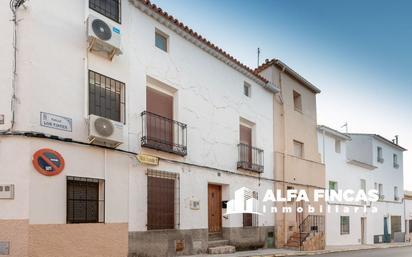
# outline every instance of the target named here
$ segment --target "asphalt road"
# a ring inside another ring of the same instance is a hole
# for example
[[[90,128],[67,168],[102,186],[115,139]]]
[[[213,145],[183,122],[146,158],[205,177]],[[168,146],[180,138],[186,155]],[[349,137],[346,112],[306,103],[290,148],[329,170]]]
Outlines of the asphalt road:
[[[380,249],[368,250],[364,250],[348,252],[336,253],[327,254],[319,255],[314,255],[312,256],[321,257],[412,257],[412,247],[401,247],[399,248]]]

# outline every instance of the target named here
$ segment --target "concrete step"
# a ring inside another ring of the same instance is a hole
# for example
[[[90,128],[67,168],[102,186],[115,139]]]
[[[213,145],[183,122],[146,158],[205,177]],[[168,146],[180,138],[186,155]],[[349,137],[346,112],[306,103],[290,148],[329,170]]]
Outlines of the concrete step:
[[[235,247],[230,245],[226,245],[222,246],[210,247],[208,249],[208,253],[211,254],[223,254],[234,253],[235,251]]]
[[[208,237],[209,239],[209,241],[218,240],[222,240],[223,238],[222,233],[209,233]]]
[[[291,247],[299,247],[300,245],[299,246],[299,241],[288,241],[286,245],[286,246]]]
[[[219,239],[221,240],[209,240],[208,242],[208,246],[209,248],[212,247],[222,246],[227,245],[229,244],[229,240]]]

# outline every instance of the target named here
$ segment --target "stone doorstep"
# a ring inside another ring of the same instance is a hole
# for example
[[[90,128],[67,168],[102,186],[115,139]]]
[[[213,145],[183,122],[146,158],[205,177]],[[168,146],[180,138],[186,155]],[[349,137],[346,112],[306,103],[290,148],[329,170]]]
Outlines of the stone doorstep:
[[[235,246],[225,245],[223,246],[209,247],[208,249],[208,253],[211,254],[223,254],[234,253],[235,251]]]
[[[229,245],[229,240],[228,240],[220,239],[222,240],[218,240],[208,241],[208,248],[216,247],[218,246],[222,246]]]

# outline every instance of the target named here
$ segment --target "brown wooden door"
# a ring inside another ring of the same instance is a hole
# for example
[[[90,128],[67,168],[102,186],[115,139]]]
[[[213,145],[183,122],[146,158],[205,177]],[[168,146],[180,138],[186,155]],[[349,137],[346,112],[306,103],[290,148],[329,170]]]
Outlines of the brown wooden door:
[[[252,129],[243,125],[240,125],[240,143],[245,145],[246,146],[241,146],[240,153],[241,162],[242,160],[247,166],[251,166],[252,162]]]
[[[147,119],[147,134],[149,142],[150,143],[160,144],[164,147],[173,148],[173,127],[174,125],[172,121],[173,119],[173,96],[166,94],[152,88],[147,87],[146,94],[146,110],[155,115],[148,114]]]
[[[221,196],[221,186],[217,185],[213,185],[209,184],[208,187],[208,222],[209,232],[212,233],[217,233],[221,232],[221,230],[222,224],[221,226],[222,221],[221,216],[222,218]]]

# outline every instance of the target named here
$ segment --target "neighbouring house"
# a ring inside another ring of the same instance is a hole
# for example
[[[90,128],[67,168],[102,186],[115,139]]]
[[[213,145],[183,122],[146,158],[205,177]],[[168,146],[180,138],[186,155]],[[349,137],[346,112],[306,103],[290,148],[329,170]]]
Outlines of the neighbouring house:
[[[410,242],[412,238],[412,191],[409,191],[405,190],[404,193],[404,197],[405,215],[405,223],[406,237],[407,241],[409,241]]]
[[[17,10],[17,75],[13,77],[13,26],[9,3],[3,2],[0,12],[4,34],[0,41],[0,84],[0,111],[5,123],[0,125],[0,185],[8,193],[0,194],[0,247],[11,256],[26,257],[89,256],[169,256],[193,254],[216,250],[248,249],[274,246],[275,218],[271,212],[260,215],[249,213],[224,216],[227,201],[234,199],[236,190],[246,187],[254,199],[261,199],[267,190],[274,190],[274,118],[273,97],[279,91],[276,86],[148,1],[117,0],[105,1],[44,1],[30,1]]]
[[[325,189],[325,168],[321,161],[318,146],[316,95],[321,91],[280,60],[267,60],[256,71],[274,84],[278,85],[280,92],[273,96],[274,108],[274,140],[275,162],[274,172],[276,180],[274,188],[284,190],[305,190],[309,196],[310,202],[300,202],[294,201],[283,203],[279,202],[275,205],[279,210],[283,207],[292,207],[292,213],[278,212],[276,216],[276,247],[283,247],[287,246],[307,250],[324,249],[324,238],[325,218],[319,207],[324,205],[323,201],[313,202],[314,189]],[[308,206],[315,207],[315,213],[308,213]],[[298,212],[298,208],[302,208],[304,212]]]
[[[379,193],[379,200],[375,202],[350,202],[328,201],[326,206],[330,209],[327,213],[326,232],[326,245],[343,245],[366,244],[389,242],[399,242],[405,240],[405,222],[403,198],[403,153],[405,149],[398,145],[398,141],[390,141],[378,135],[372,134],[345,134],[325,126],[318,126],[319,145],[326,168],[326,181],[329,191],[334,191],[351,189],[356,191],[376,189]]]

